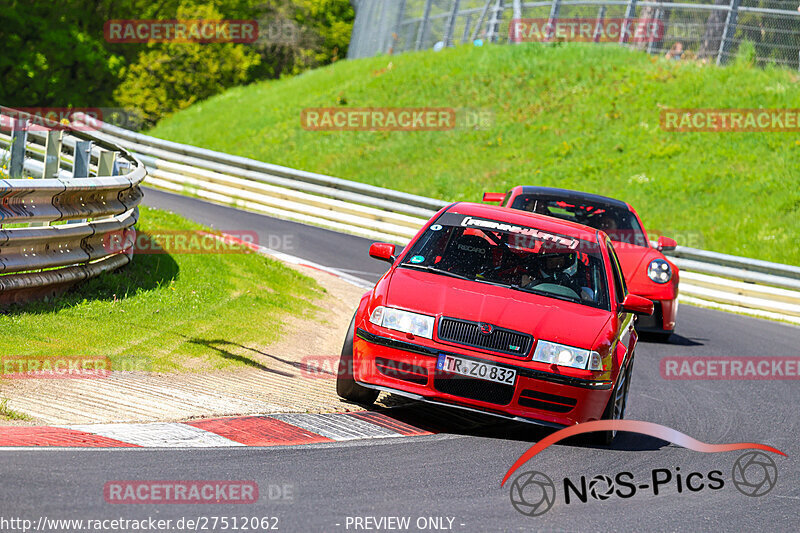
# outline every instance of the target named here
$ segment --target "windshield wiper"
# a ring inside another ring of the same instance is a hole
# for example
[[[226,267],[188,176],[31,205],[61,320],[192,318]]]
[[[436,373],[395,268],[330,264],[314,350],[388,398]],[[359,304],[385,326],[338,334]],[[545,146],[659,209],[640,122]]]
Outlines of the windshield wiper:
[[[433,273],[470,281],[475,281],[475,279],[464,276],[459,274],[436,268],[431,265],[419,265],[411,263],[403,263],[399,266],[422,270]]]

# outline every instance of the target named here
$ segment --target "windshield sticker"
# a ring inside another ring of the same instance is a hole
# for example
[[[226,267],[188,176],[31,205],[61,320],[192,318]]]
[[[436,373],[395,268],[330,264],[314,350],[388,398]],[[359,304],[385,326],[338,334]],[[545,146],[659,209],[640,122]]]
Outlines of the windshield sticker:
[[[579,244],[578,239],[564,237],[540,231],[533,228],[524,227],[490,220],[474,218],[470,216],[465,216],[461,221],[460,226],[465,227],[476,227],[486,229],[506,232],[521,235],[525,235],[543,241],[549,241],[573,250],[577,248]]]
[[[424,257],[420,255],[415,255],[417,256],[413,256],[410,260],[411,263],[415,263],[416,264],[424,262],[425,258]]]
[[[436,224],[434,225],[433,225],[429,228],[433,231],[438,231],[442,229],[442,225]]]

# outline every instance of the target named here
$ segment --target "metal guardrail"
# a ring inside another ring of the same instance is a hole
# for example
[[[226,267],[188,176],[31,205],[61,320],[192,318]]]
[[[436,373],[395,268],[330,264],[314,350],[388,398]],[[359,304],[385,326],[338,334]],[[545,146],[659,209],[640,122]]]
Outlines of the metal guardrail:
[[[80,131],[0,106],[0,118],[8,129],[0,129],[0,159],[7,169],[0,178],[0,306],[52,295],[78,282],[121,267],[130,261],[135,234],[133,227],[138,218],[138,205],[143,195],[139,185],[146,176],[145,167],[127,150],[87,131]]]
[[[234,206],[280,218],[303,222],[365,237],[405,245],[429,217],[448,203],[440,200],[418,196],[314,173],[269,164],[151,137],[103,123],[96,125],[108,140],[126,147],[137,154],[149,171],[148,185],[169,191],[193,195],[217,203]],[[800,323],[800,267],[785,265],[680,246],[669,254],[681,270],[681,292],[689,302],[734,307],[738,310],[752,310],[763,316]]]

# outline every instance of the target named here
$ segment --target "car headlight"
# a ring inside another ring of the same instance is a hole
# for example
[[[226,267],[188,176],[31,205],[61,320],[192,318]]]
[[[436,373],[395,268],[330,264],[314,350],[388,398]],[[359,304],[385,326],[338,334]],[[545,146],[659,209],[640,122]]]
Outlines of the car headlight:
[[[663,284],[669,282],[672,276],[672,271],[668,262],[662,259],[655,259],[649,264],[647,272],[649,278],[656,283]]]
[[[369,319],[371,323],[385,328],[412,334],[416,336],[432,339],[435,318],[434,317],[387,307],[379,306],[374,309]]]
[[[587,369],[595,371],[602,370],[602,360],[599,353],[592,351],[540,340],[537,343],[533,358],[534,361],[553,364],[581,369]]]

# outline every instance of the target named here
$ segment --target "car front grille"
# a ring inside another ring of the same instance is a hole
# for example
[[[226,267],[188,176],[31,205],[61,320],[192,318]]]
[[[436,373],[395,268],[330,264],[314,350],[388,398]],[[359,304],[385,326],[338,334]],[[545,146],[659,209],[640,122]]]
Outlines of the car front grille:
[[[560,413],[566,413],[572,410],[577,404],[577,400],[573,398],[557,395],[550,394],[532,390],[523,390],[518,401],[520,405],[537,409]]]
[[[480,323],[451,318],[442,317],[439,322],[438,336],[440,340],[444,341],[478,348],[522,358],[526,357],[531,347],[533,339],[530,335],[502,328],[492,327],[491,333],[487,334],[482,333]]]
[[[514,392],[514,387],[512,386],[479,379],[475,379],[444,373],[434,375],[434,387],[439,391],[451,395],[499,405],[507,405],[511,403]]]

